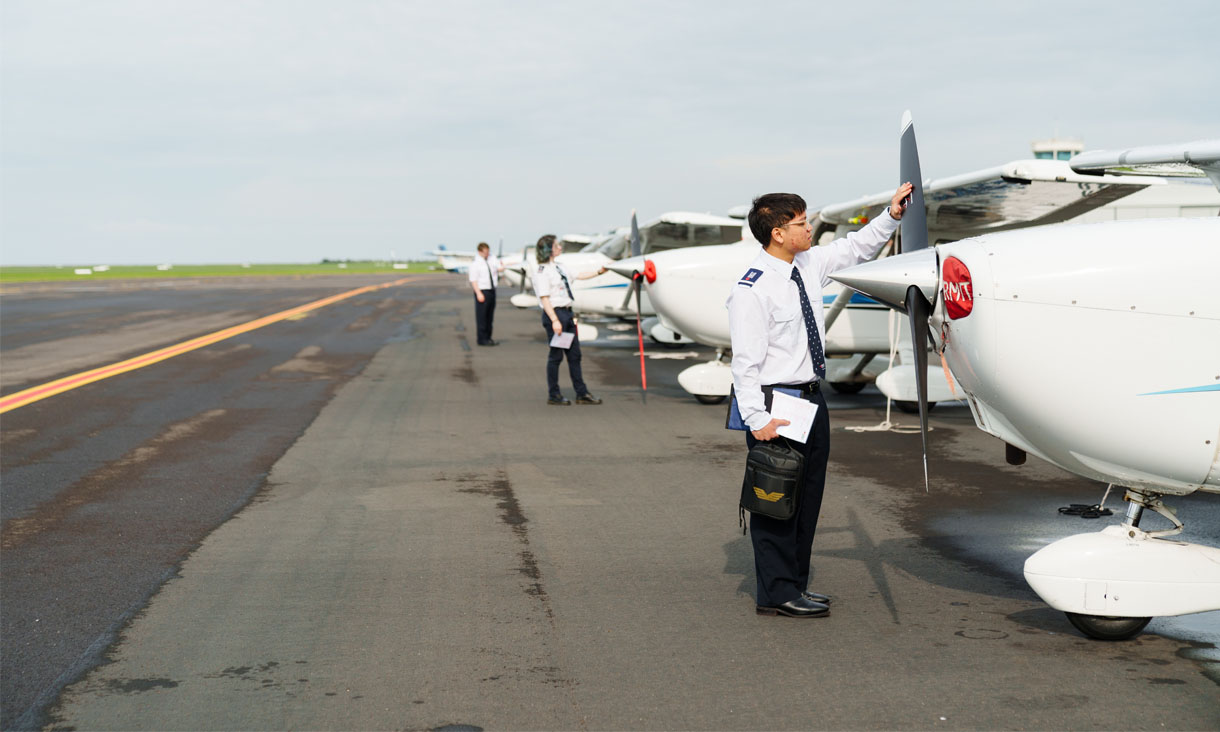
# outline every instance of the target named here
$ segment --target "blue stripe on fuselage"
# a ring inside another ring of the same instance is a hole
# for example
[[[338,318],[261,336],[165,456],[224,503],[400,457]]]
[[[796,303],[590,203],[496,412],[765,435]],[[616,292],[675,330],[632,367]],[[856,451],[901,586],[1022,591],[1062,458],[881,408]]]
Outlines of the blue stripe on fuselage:
[[[850,305],[876,305],[881,306],[881,303],[873,299],[858,293],[854,293],[848,303]],[[824,295],[823,300],[823,305],[828,305],[834,302],[838,295]]]
[[[1139,396],[1191,393],[1211,392],[1214,391],[1220,391],[1220,384],[1210,384],[1201,386],[1191,387],[1139,394]]]

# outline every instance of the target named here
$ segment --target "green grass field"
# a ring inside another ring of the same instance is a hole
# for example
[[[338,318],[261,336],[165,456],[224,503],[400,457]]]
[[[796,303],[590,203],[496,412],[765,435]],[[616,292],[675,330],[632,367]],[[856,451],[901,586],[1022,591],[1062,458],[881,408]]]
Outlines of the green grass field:
[[[133,266],[116,266],[100,271],[87,267],[79,267],[89,273],[78,273],[78,269],[72,266],[52,267],[0,267],[0,283],[107,279],[208,277],[259,276],[299,276],[349,274],[390,274],[402,275],[442,271],[434,261],[409,262],[405,269],[394,268],[389,262],[355,261],[343,263],[333,262],[306,264],[197,265],[178,265],[162,270],[153,265]]]

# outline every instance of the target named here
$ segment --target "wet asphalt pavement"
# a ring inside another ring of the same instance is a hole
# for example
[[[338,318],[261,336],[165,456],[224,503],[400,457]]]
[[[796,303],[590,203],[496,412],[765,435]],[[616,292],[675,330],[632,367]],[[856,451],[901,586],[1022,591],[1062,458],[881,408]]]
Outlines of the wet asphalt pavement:
[[[750,545],[737,528],[735,505],[742,439],[723,430],[723,407],[697,405],[673,377],[707,349],[650,349],[648,393],[640,394],[634,332],[610,329],[585,347],[586,379],[606,403],[599,407],[547,408],[542,371],[545,349],[536,311],[516,311],[501,297],[494,348],[473,347],[473,312],[461,278],[431,274],[11,411],[0,418],[2,728],[105,729],[432,729],[454,724],[485,728],[1210,729],[1220,727],[1219,614],[1155,620],[1139,638],[1121,644],[1087,641],[1037,599],[1020,578],[1023,558],[1051,540],[1104,525],[1058,514],[1057,506],[1099,501],[1103,487],[1040,463],[1008,467],[1000,443],[975,429],[967,409],[941,406],[932,413],[932,493],[924,494],[916,434],[846,431],[884,418],[884,401],[872,389],[853,397],[832,396],[832,466],[814,556],[815,588],[837,597],[831,618],[808,621],[755,617]],[[3,394],[373,282],[347,277],[323,280],[221,281],[90,289],[16,289],[0,295],[0,382]],[[1213,545],[1220,534],[1217,500],[1174,499],[1191,539]]]

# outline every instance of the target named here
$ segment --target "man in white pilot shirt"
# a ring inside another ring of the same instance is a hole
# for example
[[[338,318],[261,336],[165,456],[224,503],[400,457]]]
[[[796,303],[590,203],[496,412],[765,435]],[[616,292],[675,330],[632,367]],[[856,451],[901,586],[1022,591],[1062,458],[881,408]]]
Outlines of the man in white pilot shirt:
[[[495,346],[499,343],[491,338],[496,304],[496,289],[499,275],[505,268],[498,258],[490,254],[490,247],[485,241],[477,245],[477,255],[469,267],[469,281],[474,291],[477,333],[477,344],[481,346]]]
[[[808,220],[805,201],[796,194],[767,194],[754,200],[748,219],[750,230],[764,248],[733,287],[727,303],[733,352],[732,373],[740,415],[748,427],[747,446],[779,437],[775,429],[789,422],[773,418],[766,410],[763,386],[787,385],[800,390],[802,397],[819,405],[809,439],[804,445],[794,443],[805,455],[805,472],[796,515],[785,521],[751,513],[750,526],[757,582],[756,613],[797,617],[818,617],[828,615],[830,597],[808,591],[811,550],[823,493],[829,449],[829,419],[819,383],[825,375],[822,287],[830,284],[829,274],[872,258],[896,230],[913,187],[906,182],[897,189],[886,212],[860,230],[830,244],[811,249],[812,226]],[[807,330],[805,313],[812,314],[816,331]],[[799,284],[803,284],[806,298],[802,301]]]

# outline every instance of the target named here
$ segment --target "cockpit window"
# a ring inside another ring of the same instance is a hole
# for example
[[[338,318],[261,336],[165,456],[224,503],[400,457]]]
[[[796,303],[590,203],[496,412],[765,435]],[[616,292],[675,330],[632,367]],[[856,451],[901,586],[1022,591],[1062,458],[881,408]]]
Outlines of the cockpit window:
[[[599,253],[616,260],[627,256],[628,251],[629,237],[625,235],[615,235],[607,241],[600,245],[596,250]]]
[[[642,232],[644,253],[687,246],[702,246],[734,243],[741,240],[741,227],[729,225],[710,225],[662,222],[651,226],[646,232]]]

